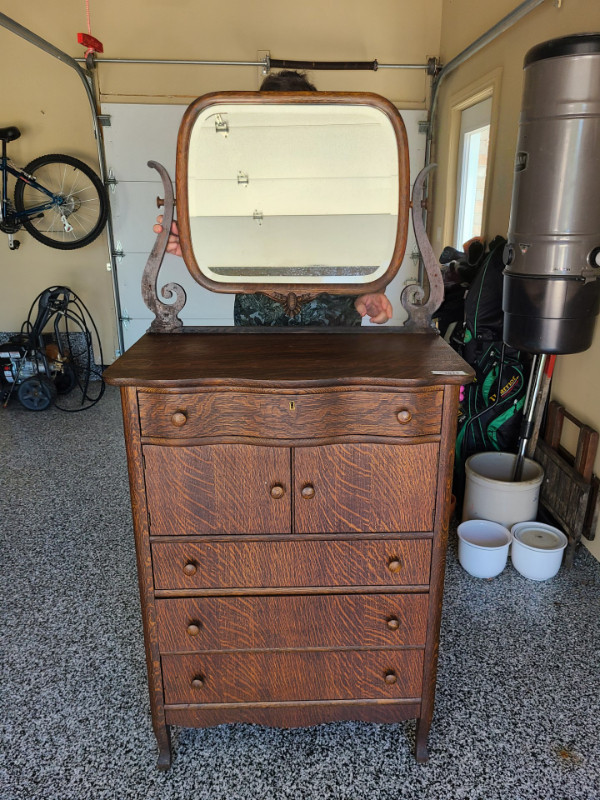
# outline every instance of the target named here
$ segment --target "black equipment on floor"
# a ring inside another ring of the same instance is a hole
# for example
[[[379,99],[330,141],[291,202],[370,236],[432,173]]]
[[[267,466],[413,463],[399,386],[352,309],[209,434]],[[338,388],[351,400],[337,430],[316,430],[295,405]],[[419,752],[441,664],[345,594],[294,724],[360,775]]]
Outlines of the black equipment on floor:
[[[93,350],[93,331],[101,362],[103,362],[101,346],[96,326],[87,309],[79,297],[66,286],[54,286],[46,289],[35,298],[20,333],[0,346],[0,390],[5,408],[13,393],[27,410],[42,411],[53,405],[62,411],[78,411],[87,409],[99,401],[105,390],[101,367],[95,365]],[[37,315],[32,318],[37,305]]]

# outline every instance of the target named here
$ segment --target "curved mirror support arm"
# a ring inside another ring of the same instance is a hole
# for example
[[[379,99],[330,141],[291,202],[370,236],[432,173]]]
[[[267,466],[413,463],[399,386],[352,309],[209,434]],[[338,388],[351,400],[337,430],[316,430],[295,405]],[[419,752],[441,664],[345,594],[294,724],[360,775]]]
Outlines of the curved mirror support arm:
[[[405,327],[412,329],[436,327],[432,322],[432,316],[442,303],[444,296],[443,281],[439,264],[436,258],[425,229],[422,212],[424,183],[428,173],[438,165],[430,164],[419,173],[414,184],[412,198],[412,220],[417,244],[423,261],[429,284],[429,295],[426,303],[420,303],[425,295],[423,287],[419,285],[409,285],[402,291],[401,302],[408,315]]]
[[[154,161],[149,161],[147,166],[157,170],[162,180],[164,192],[164,199],[161,204],[160,199],[157,204],[163,206],[163,216],[162,231],[157,236],[155,243],[149,256],[142,277],[142,297],[147,307],[154,313],[155,317],[151,324],[149,331],[153,333],[169,333],[178,332],[183,328],[183,324],[178,315],[186,303],[186,293],[182,286],[173,282],[169,282],[162,287],[160,293],[163,298],[169,299],[175,296],[175,300],[171,303],[165,303],[158,299],[158,276],[164,257],[173,220],[175,203],[172,183],[167,171],[163,165]]]

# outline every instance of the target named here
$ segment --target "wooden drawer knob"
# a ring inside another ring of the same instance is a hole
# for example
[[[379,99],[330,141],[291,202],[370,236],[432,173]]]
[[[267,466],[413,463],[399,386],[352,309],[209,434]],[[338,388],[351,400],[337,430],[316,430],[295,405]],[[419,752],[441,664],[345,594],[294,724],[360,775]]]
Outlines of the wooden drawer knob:
[[[403,409],[397,413],[397,419],[401,424],[405,424],[411,421],[412,417],[412,413],[407,409]]]
[[[194,621],[187,626],[187,634],[190,636],[196,636],[199,634],[201,626],[200,622]]]
[[[402,568],[402,563],[398,558],[394,557],[388,561],[388,568],[391,572],[398,573]]]
[[[301,489],[301,493],[302,497],[306,499],[312,499],[315,495],[315,490],[313,485],[307,484]]]
[[[387,619],[387,627],[391,630],[398,630],[400,626],[400,624],[399,620],[395,617],[391,617]]]
[[[271,497],[275,499],[279,499],[283,497],[285,493],[285,490],[283,486],[279,484],[275,484],[270,491]]]
[[[205,684],[205,680],[203,675],[198,675],[193,678],[191,682],[191,686],[196,689],[202,688]]]
[[[177,411],[171,416],[171,420],[172,424],[176,427],[181,427],[186,424],[187,420],[187,414],[181,411]]]
[[[397,681],[397,675],[395,671],[393,670],[389,670],[387,671],[386,671],[384,679],[385,679],[386,684],[391,685],[395,684]]]
[[[197,571],[197,564],[193,561],[188,561],[183,568],[183,572],[188,576],[194,575]]]

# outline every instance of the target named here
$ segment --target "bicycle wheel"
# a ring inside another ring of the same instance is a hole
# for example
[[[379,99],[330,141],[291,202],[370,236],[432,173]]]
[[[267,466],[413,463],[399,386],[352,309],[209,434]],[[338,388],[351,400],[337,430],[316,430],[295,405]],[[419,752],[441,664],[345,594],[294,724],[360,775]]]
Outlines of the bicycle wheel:
[[[50,247],[66,250],[84,247],[98,237],[107,222],[108,204],[105,189],[100,179],[91,168],[76,158],[56,153],[36,158],[24,168],[25,172],[34,177],[37,182],[53,194],[54,200],[49,208],[22,220],[24,227],[35,239]],[[32,209],[49,202],[48,195],[19,179],[15,188],[14,202],[18,213]]]

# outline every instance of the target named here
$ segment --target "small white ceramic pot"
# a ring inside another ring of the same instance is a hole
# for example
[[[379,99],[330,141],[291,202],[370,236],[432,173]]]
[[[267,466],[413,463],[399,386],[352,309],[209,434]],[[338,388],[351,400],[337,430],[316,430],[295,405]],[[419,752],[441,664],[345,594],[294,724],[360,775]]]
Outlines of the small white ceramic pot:
[[[475,577],[482,578],[490,578],[499,575],[506,566],[509,546],[512,538],[510,531],[501,524],[491,521],[479,519],[473,519],[461,523],[457,529],[459,540],[458,552],[460,563],[467,572]]]
[[[514,525],[511,530],[513,537],[511,549],[511,560],[516,570],[523,576],[532,580],[543,581],[555,576],[560,568],[565,547],[569,541],[563,532],[552,526],[536,522],[522,522]]]

